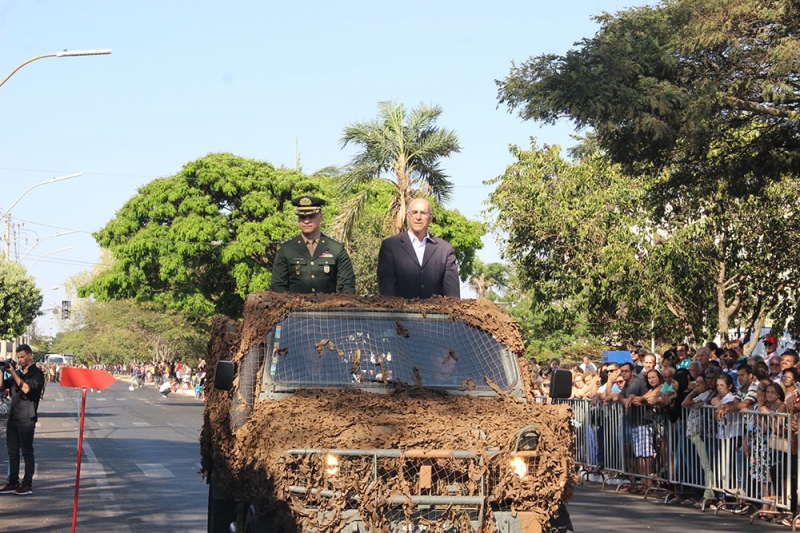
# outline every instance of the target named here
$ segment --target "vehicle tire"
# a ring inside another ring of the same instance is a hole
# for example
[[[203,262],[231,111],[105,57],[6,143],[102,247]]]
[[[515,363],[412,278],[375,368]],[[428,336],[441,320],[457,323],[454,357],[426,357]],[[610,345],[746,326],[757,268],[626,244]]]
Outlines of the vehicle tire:
[[[566,505],[562,504],[558,511],[558,515],[551,520],[549,533],[573,533],[573,525],[568,511]]]
[[[272,525],[267,515],[260,514],[254,505],[248,505],[246,513],[244,527],[244,533],[278,533]]]
[[[217,498],[214,493],[214,483],[211,479],[209,483],[208,514],[208,520],[207,533],[230,533],[230,524],[236,520],[236,506],[235,501]]]

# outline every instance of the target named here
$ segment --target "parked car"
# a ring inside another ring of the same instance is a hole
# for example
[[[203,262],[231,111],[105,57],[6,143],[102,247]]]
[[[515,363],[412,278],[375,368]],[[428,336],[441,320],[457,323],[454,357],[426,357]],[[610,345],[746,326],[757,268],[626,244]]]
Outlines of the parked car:
[[[516,322],[490,303],[444,298],[416,301],[335,295],[299,296],[261,292],[248,297],[243,321],[219,317],[213,322],[201,446],[203,471],[209,483],[208,532],[259,531],[438,532],[499,531],[505,532],[572,531],[565,504],[574,489],[573,438],[569,407],[536,403],[530,388],[530,372]]]

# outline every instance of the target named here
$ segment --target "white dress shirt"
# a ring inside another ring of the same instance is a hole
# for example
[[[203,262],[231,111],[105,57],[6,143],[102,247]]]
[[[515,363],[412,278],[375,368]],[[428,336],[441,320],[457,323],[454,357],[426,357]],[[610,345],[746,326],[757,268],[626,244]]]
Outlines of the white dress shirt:
[[[417,238],[415,234],[410,230],[408,230],[408,234],[413,248],[416,254],[419,264],[422,265],[426,243],[430,239],[430,235],[431,234],[427,233],[425,238],[421,241]]]

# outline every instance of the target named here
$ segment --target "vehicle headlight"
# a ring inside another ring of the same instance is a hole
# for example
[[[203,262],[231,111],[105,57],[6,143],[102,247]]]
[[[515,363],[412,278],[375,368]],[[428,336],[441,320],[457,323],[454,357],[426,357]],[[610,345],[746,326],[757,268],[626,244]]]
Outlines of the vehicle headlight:
[[[326,456],[326,467],[325,471],[328,476],[334,476],[338,473],[339,469],[339,464],[338,457],[332,454],[328,453]]]
[[[524,479],[527,474],[527,464],[525,460],[520,457],[514,457],[510,460],[509,464],[512,470],[520,479]]]

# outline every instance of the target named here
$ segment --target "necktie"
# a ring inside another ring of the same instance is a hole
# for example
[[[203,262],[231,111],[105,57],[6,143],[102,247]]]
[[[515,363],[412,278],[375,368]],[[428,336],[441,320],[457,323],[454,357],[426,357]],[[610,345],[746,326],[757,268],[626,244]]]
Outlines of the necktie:
[[[316,240],[308,240],[307,242],[306,240],[307,248],[311,256],[312,257],[313,257],[315,252],[316,246]]]

